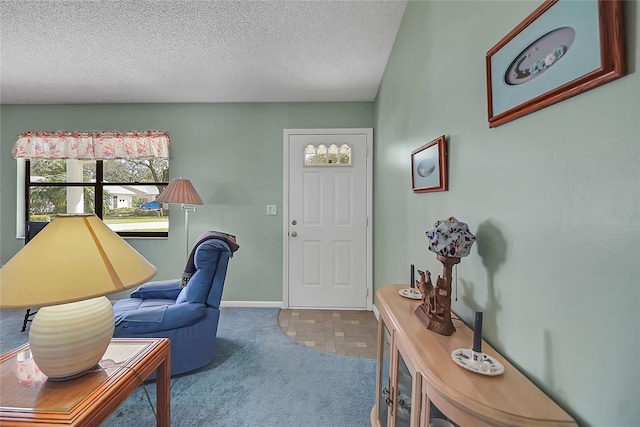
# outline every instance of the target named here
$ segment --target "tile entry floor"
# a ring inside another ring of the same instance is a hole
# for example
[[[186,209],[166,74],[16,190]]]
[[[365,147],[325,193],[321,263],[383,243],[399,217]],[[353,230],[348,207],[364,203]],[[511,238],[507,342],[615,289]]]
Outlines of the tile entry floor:
[[[349,356],[376,359],[376,347],[378,322],[372,311],[345,310],[288,309],[281,309],[278,316],[279,324],[284,333],[297,342],[319,350]]]

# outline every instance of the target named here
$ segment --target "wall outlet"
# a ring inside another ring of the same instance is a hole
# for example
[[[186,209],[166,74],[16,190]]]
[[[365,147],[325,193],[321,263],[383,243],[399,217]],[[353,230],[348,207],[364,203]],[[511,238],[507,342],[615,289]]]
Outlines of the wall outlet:
[[[267,215],[277,215],[277,206],[275,205],[267,205]]]

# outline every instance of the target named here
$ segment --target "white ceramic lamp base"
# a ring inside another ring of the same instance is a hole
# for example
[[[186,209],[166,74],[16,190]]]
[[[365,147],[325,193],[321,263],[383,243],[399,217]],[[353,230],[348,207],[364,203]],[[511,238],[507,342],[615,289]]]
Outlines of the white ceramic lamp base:
[[[34,318],[30,328],[29,341],[34,360],[38,367],[49,379],[61,381],[78,377],[99,363],[107,348],[114,333],[114,318],[112,304],[105,296],[81,301],[40,308]]]

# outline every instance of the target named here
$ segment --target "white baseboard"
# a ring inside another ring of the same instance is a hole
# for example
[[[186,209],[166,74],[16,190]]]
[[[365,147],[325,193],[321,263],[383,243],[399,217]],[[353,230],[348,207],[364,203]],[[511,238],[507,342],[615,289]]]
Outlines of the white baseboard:
[[[258,308],[280,308],[284,305],[282,301],[221,301],[220,306],[223,307],[235,307]]]
[[[221,301],[220,307],[257,308],[283,308],[283,301]],[[377,320],[379,317],[379,312],[376,306],[373,304],[373,312]],[[330,308],[326,310],[335,310],[335,308]]]
[[[283,308],[283,301],[221,301],[220,307],[226,307],[249,308]],[[374,315],[379,319],[379,312],[376,306],[374,304],[373,309]],[[112,299],[112,303],[116,302],[119,299]]]

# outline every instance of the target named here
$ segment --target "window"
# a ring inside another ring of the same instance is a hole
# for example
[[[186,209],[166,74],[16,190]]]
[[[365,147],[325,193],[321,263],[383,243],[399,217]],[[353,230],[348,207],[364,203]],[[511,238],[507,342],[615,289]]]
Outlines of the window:
[[[339,147],[335,143],[328,146],[323,144],[315,145],[310,144],[305,148],[304,157],[305,155],[304,162],[305,166],[352,166],[351,147],[347,144],[343,144]]]
[[[25,221],[50,221],[57,215],[63,213],[94,213],[121,236],[158,237],[168,237],[169,211],[158,204],[150,203],[169,183],[169,160],[165,158],[146,158],[128,160],[122,159],[96,160],[66,159],[34,159],[25,161],[25,190],[24,194],[25,208]]]

